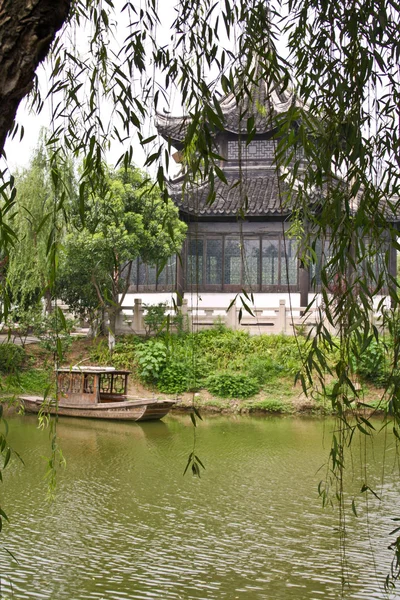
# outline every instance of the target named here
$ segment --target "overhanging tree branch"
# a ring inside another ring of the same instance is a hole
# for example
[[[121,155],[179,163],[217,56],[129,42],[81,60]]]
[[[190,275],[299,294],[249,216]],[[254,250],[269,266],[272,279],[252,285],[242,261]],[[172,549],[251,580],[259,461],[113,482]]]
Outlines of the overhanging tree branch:
[[[45,59],[57,32],[67,19],[72,0],[0,0],[0,150],[3,154],[6,137],[12,127],[20,101],[31,91],[37,66]]]

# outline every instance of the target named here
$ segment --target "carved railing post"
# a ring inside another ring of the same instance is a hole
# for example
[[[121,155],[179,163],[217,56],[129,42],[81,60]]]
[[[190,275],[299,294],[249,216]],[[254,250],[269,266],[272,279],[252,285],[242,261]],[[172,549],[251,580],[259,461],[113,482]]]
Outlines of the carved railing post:
[[[144,328],[143,315],[142,300],[137,298],[134,301],[133,324],[133,330],[137,333],[141,333]]]
[[[238,327],[237,310],[236,304],[232,304],[232,306],[228,309],[227,314],[226,323],[227,321],[227,326],[235,331]]]
[[[181,308],[180,308],[182,316],[183,316],[183,322],[184,328],[187,324],[188,331],[192,331],[193,323],[192,314],[192,310],[188,305],[188,301],[187,299],[183,299]]]
[[[279,304],[278,323],[278,329],[279,333],[286,333],[286,301],[283,299],[281,299]]]

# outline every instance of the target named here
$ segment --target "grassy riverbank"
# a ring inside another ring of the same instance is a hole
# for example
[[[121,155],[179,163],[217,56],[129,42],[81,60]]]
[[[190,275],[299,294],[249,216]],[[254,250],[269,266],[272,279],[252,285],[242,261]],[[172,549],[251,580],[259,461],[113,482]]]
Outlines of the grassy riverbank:
[[[216,328],[194,334],[185,333],[170,335],[164,334],[150,340],[127,335],[118,339],[114,353],[110,356],[105,339],[74,339],[66,350],[64,364],[106,364],[131,370],[129,394],[138,397],[176,397],[178,409],[189,409],[195,404],[198,409],[216,412],[251,413],[260,412],[291,414],[302,412],[331,413],[330,400],[316,390],[308,397],[304,394],[300,385],[294,383],[296,373],[301,370],[309,345],[304,337],[297,337],[264,335],[251,337],[246,332],[229,330],[223,327]],[[18,358],[21,362],[14,369],[10,363],[4,366],[1,381],[3,397],[11,398],[25,393],[36,394],[51,393],[54,385],[53,357],[49,349],[38,345],[28,345]],[[364,402],[372,407],[379,407],[381,390],[363,380],[362,386]],[[330,352],[332,363],[337,358],[335,350]],[[334,386],[334,380],[328,377],[329,386]],[[5,374],[8,369],[15,372]]]

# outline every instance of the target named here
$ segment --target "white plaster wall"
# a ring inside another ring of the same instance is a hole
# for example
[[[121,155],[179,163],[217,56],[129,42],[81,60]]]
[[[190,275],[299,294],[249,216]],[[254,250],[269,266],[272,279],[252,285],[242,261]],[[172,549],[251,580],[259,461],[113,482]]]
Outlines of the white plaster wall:
[[[211,307],[225,310],[237,294],[233,293],[217,293],[206,292],[197,294],[184,293],[184,299],[188,301],[188,306],[200,309],[205,309]],[[284,300],[289,307],[290,301],[294,308],[300,307],[300,293],[295,293],[291,294],[287,293],[253,293],[255,308],[275,308],[279,307],[280,300]],[[166,292],[164,293],[137,293],[127,294],[122,307],[133,307],[135,298],[142,300],[142,304],[155,304],[163,302],[168,302],[172,307],[174,298],[176,302],[176,294]],[[242,305],[239,294],[236,301],[238,308]],[[243,296],[243,300],[248,304],[248,300]]]
[[[226,309],[235,297],[236,293],[213,293],[205,292],[198,295],[184,294],[189,306],[196,306],[199,308],[203,308],[212,307]],[[254,293],[253,295],[255,308],[275,308],[279,307],[280,300],[285,300],[288,305],[290,297],[293,307],[299,307],[300,298],[300,294],[276,293]],[[243,294],[237,294],[236,304],[238,307],[242,306],[241,297],[246,304],[250,303]]]
[[[142,304],[149,304],[149,305],[167,302],[172,305],[173,303],[171,298],[175,298],[176,301],[176,294],[169,292],[158,292],[156,293],[134,293],[126,294],[126,296],[123,303],[123,307],[134,307],[134,299],[140,299],[142,302]]]
[[[390,296],[376,295],[373,300],[373,306],[375,310],[383,307],[386,309],[390,309],[391,305],[391,301]],[[314,299],[313,307],[320,307],[323,301],[321,294],[308,294],[308,302],[311,303]],[[383,298],[384,300],[382,305],[380,304]]]

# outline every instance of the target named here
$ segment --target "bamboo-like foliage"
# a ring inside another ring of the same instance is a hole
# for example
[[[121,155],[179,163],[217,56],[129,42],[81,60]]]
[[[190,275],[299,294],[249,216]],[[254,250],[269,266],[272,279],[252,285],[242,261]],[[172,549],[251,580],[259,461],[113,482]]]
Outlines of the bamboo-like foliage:
[[[189,116],[185,137],[187,181],[208,181],[211,185],[209,202],[213,202],[215,180],[225,180],[213,142],[215,131],[225,129],[220,104],[221,94],[232,93],[239,108],[253,93],[260,73],[281,91],[291,84],[305,104],[293,104],[286,114],[273,119],[276,167],[282,182],[282,205],[289,197],[302,237],[302,262],[321,276],[321,320],[313,334],[311,348],[299,377],[307,394],[316,386],[325,391],[327,374],[337,380],[329,396],[338,420],[326,481],[321,486],[321,493],[328,502],[328,485],[332,482],[343,511],[344,507],[343,472],[346,462],[346,451],[356,430],[370,437],[374,425],[359,410],[363,398],[354,378],[362,354],[383,332],[390,343],[390,372],[381,405],[390,412],[394,436],[400,439],[400,379],[398,373],[398,283],[389,273],[390,245],[398,251],[396,220],[399,213],[399,127],[400,85],[398,67],[400,55],[399,6],[394,0],[342,0],[293,0],[273,6],[262,0],[179,0],[169,36],[164,34],[160,3],[154,0],[138,3],[126,1],[120,12],[111,0],[75,0],[67,22],[53,45],[45,68],[53,110],[52,136],[49,142],[55,162],[54,178],[62,177],[61,161],[71,153],[84,159],[80,179],[81,217],[85,217],[84,199],[91,193],[107,197],[107,180],[104,168],[110,143],[118,142],[122,147],[119,163],[128,168],[139,144],[146,150],[146,166],[155,169],[159,187],[167,199],[165,175],[169,167],[171,148],[164,146],[148,124],[156,110],[170,109],[175,95]],[[254,115],[242,113],[243,139],[249,142],[256,132]],[[2,217],[0,250],[5,253],[14,240],[14,233]],[[16,196],[11,183],[4,183],[2,216],[11,210]],[[287,38],[289,55],[281,56],[277,49],[278,25]],[[31,97],[33,108],[40,109],[44,99],[38,85]],[[340,347],[339,358],[335,365],[327,361],[327,348]],[[378,303],[383,317],[379,329],[370,318]],[[317,266],[317,244],[324,242],[325,261]],[[393,575],[399,576],[400,542],[398,538]],[[367,480],[361,492],[369,492]]]

